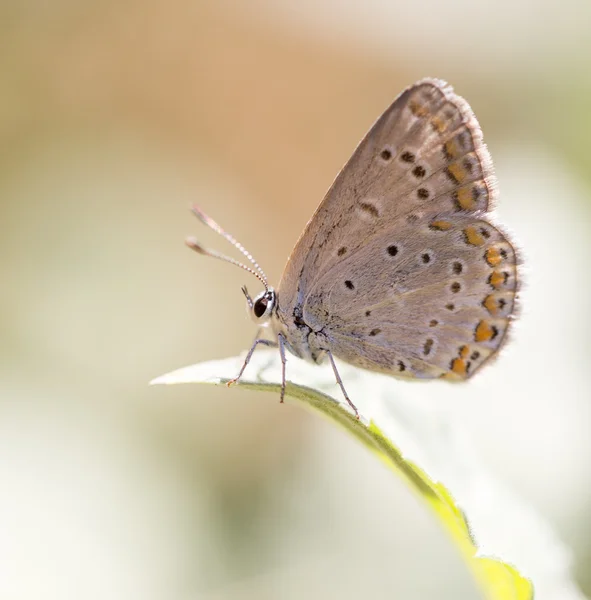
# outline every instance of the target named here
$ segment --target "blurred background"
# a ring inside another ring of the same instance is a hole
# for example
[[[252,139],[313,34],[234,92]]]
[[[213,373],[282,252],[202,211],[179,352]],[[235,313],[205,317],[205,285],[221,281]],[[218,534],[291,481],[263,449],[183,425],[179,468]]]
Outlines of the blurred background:
[[[255,329],[245,313],[240,286],[253,281],[236,269],[195,256],[182,245],[188,233],[225,252],[225,243],[199,225],[186,209],[195,201],[247,246],[276,284],[297,238],[335,176],[369,126],[403,88],[425,75],[447,79],[476,111],[494,159],[500,184],[499,218],[521,243],[526,266],[521,318],[510,344],[492,369],[444,399],[468,431],[486,467],[550,522],[572,551],[575,579],[591,595],[591,460],[589,255],[591,251],[591,4],[586,0],[405,2],[305,0],[201,1],[124,0],[96,2],[5,0],[0,4],[1,255],[0,334],[0,598],[227,599],[322,598],[481,598],[455,548],[423,505],[361,446],[328,423],[268,395],[198,386],[147,387],[151,378],[190,363],[238,354],[250,344]],[[393,381],[399,395],[407,384]]]

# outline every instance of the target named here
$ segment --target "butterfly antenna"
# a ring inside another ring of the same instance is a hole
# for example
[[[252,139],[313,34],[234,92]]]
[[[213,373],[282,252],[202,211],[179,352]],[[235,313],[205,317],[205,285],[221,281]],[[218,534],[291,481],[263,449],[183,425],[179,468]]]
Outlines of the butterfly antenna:
[[[252,274],[259,279],[264,286],[266,291],[268,291],[268,285],[266,279],[256,271],[244,264],[232,258],[217,252],[213,250],[207,249],[200,245],[195,238],[190,237],[186,239],[185,243],[189,248],[202,255],[212,257],[229,263],[239,267]]]
[[[225,238],[229,242],[249,260],[260,275],[265,286],[268,290],[267,278],[264,272],[252,255],[230,234],[224,230],[212,219],[208,216],[197,206],[193,204],[191,210],[201,222]],[[240,263],[233,263],[239,265],[248,270],[250,270]],[[221,256],[214,252],[212,255],[217,255],[218,259]]]

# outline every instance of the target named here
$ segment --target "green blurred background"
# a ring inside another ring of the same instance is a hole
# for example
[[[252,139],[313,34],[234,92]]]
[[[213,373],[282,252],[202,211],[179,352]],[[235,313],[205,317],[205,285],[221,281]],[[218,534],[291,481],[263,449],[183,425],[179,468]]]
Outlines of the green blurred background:
[[[195,256],[182,245],[188,233],[226,252],[225,243],[199,225],[186,209],[195,201],[246,245],[276,284],[290,250],[337,172],[374,120],[403,88],[425,75],[447,79],[475,108],[496,164],[501,193],[498,214],[522,245],[525,265],[522,317],[496,366],[443,399],[466,427],[485,466],[545,517],[573,552],[575,577],[590,595],[591,461],[589,360],[591,351],[589,256],[591,252],[591,4],[586,0],[363,2],[256,0],[250,2],[5,0],[0,5],[1,254],[0,345],[0,598],[102,599],[451,598],[480,598],[454,547],[416,498],[363,448],[329,424],[266,395],[190,386],[148,388],[147,382],[157,375],[197,361],[239,354],[255,335],[239,287],[251,279],[224,265]],[[405,395],[408,384],[392,382],[397,394]]]

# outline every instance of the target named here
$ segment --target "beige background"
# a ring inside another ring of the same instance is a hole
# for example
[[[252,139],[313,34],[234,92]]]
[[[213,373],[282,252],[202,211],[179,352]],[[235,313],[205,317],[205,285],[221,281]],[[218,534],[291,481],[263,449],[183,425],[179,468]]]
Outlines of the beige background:
[[[239,287],[251,279],[228,266],[196,257],[182,246],[189,232],[225,252],[224,242],[199,226],[186,209],[195,200],[248,247],[275,283],[298,236],[339,169],[372,122],[405,86],[426,75],[445,78],[472,103],[497,166],[501,192],[499,215],[522,244],[527,273],[522,318],[504,355],[483,378],[445,398],[469,431],[485,465],[545,517],[574,552],[575,576],[589,595],[591,451],[588,365],[591,354],[590,293],[591,138],[591,5],[586,1],[405,2],[256,1],[248,3],[136,0],[89,2],[5,0],[0,7],[1,250],[0,339],[0,598],[234,599],[239,598],[479,598],[479,593],[448,539],[418,501],[361,447],[325,422],[265,395],[197,387],[147,388],[150,378],[186,364],[239,353],[254,335]]]

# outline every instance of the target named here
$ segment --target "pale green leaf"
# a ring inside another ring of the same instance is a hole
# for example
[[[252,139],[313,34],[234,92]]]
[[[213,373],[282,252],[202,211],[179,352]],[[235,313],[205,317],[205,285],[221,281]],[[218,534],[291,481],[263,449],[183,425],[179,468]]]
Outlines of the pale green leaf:
[[[407,387],[421,384],[399,383],[392,379],[343,365],[339,368],[348,391],[361,413],[361,420],[356,419],[334,383],[331,369],[308,364],[289,356],[289,380],[306,381],[310,387],[288,382],[286,401],[296,403],[329,419],[353,435],[402,478],[435,515],[452,539],[488,600],[528,600],[533,597],[533,581],[539,598],[551,600],[583,600],[569,573],[569,553],[540,518],[486,472],[478,462],[466,438],[450,419],[440,402],[406,401],[399,397]],[[225,384],[237,374],[244,357],[207,362],[183,368],[155,379],[152,384],[202,383]],[[237,387],[273,392],[275,402],[280,389],[280,364],[277,351],[258,350]],[[430,383],[431,395],[437,396],[437,386],[446,384]]]

